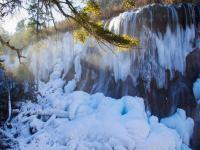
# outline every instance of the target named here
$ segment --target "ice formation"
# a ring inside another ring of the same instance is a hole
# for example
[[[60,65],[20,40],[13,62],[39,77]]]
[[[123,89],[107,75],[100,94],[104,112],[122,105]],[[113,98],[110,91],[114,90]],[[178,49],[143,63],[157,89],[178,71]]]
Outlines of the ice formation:
[[[167,127],[177,130],[177,131],[181,137],[184,143],[186,143],[188,145],[190,141],[190,139],[193,133],[194,123],[193,119],[189,118],[186,117],[186,115],[185,111],[181,109],[177,109],[177,112],[172,116],[171,117],[162,119],[161,122],[167,126]]]
[[[193,85],[193,92],[196,99],[198,102],[200,99],[200,78],[198,78]]]
[[[166,70],[169,70],[170,74],[170,78],[173,78],[175,71],[185,74],[185,59],[188,53],[192,51],[195,41],[195,20],[194,11],[192,5],[187,4],[183,4],[179,6],[167,5],[166,6],[160,5],[152,5],[136,10],[128,12],[125,12],[105,23],[105,27],[118,34],[127,34],[139,38],[141,45],[132,50],[125,52],[120,52],[113,47],[108,45],[110,48],[102,44],[97,44],[99,43],[90,37],[84,45],[74,41],[72,33],[58,34],[41,41],[33,45],[30,45],[24,55],[28,57],[28,62],[30,70],[32,71],[37,79],[42,79],[48,82],[49,75],[52,71],[52,67],[56,62],[59,57],[63,63],[64,75],[66,75],[72,66],[76,65],[76,72],[79,68],[79,77],[81,73],[80,69],[86,67],[81,65],[81,61],[85,61],[89,64],[94,66],[100,70],[98,82],[101,83],[105,82],[103,79],[108,69],[111,72],[115,79],[115,81],[120,80],[124,81],[129,75],[134,85],[137,85],[138,81],[138,77],[142,78],[146,84],[147,89],[152,78],[155,78],[159,87],[163,87],[166,81]],[[93,90],[96,92],[102,91],[101,87]]]
[[[138,97],[124,96],[119,99],[104,96],[104,94],[112,89],[107,84],[110,80],[110,76],[114,77],[115,81],[125,81],[129,76],[136,87],[139,77],[143,78],[146,87],[150,89],[149,85],[152,78],[155,78],[159,87],[164,87],[166,78],[166,70],[169,70],[172,79],[176,70],[184,75],[185,69],[185,58],[195,44],[195,24],[192,5],[186,4],[176,7],[172,5],[166,6],[154,5],[133,11],[123,13],[107,22],[105,27],[118,34],[128,34],[139,38],[142,46],[126,52],[118,52],[115,47],[110,46],[110,51],[106,45],[99,44],[94,38],[89,37],[85,44],[81,44],[73,39],[73,34],[69,32],[55,35],[29,46],[29,48],[22,54],[28,57],[27,65],[33,73],[36,81],[39,86],[38,103],[27,102],[22,104],[20,112],[12,121],[13,129],[7,129],[7,133],[14,135],[19,143],[22,150],[30,149],[47,150],[59,150],[63,149],[74,150],[90,150],[94,149],[101,150],[134,150],[181,150],[190,149],[188,146],[193,130],[194,123],[192,119],[186,117],[184,110],[178,109],[176,114],[170,117],[162,119],[160,123],[157,117],[149,115],[145,110],[144,100]],[[88,93],[82,91],[83,87],[87,87],[90,83],[92,88],[88,90]],[[159,19],[161,10],[164,12],[166,20]],[[198,81],[194,85],[194,93],[198,93]],[[184,12],[185,20],[181,20],[180,13]],[[121,90],[127,91],[127,87],[123,87]],[[82,78],[82,74],[86,74],[86,78]],[[195,94],[197,98],[200,96]],[[66,76],[71,73],[72,75]]]
[[[61,150],[65,149],[74,150],[89,150],[93,149],[102,150],[134,150],[175,150],[191,149],[186,145],[188,145],[193,126],[193,121],[191,118],[187,118],[184,111],[179,109],[175,115],[159,122],[157,117],[148,115],[145,111],[145,107],[143,99],[138,97],[125,96],[120,99],[114,99],[110,97],[105,97],[102,93],[98,93],[91,95],[82,91],[68,92],[74,90],[73,81],[65,85],[63,80],[59,77],[62,73],[61,66],[61,61],[57,61],[51,74],[49,82],[45,83],[40,82],[39,87],[40,96],[38,96],[38,102],[36,103],[29,102],[23,103],[19,114],[12,121],[12,129],[8,129],[7,132],[12,135],[17,135],[16,139],[19,143],[20,149],[23,150],[29,149],[30,150]],[[66,92],[63,91],[63,86]],[[183,128],[185,129],[183,133]]]

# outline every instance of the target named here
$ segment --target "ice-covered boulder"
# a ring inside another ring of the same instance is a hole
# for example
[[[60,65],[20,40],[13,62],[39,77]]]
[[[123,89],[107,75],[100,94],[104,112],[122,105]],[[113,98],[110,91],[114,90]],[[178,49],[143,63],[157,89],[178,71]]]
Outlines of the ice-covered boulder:
[[[93,149],[100,150],[134,150],[132,149],[141,150],[175,150],[189,149],[188,143],[192,130],[192,119],[186,117],[184,111],[180,110],[175,115],[170,118],[163,119],[161,124],[156,117],[147,115],[143,99],[138,97],[127,96],[117,99],[106,97],[101,93],[97,93],[92,95],[82,91],[76,91],[69,94],[60,93],[59,98],[54,97],[59,93],[52,92],[42,96],[39,100],[37,105],[30,102],[24,103],[18,116],[12,120],[13,128],[6,131],[13,134],[18,134],[17,140],[22,150],[28,149],[33,150],[37,149],[58,150],[66,149],[73,150],[89,150]],[[48,100],[49,96],[55,98],[54,101]],[[45,119],[43,118],[46,116],[50,116]]]
[[[193,119],[189,117],[187,119],[185,111],[181,109],[177,109],[177,112],[173,115],[169,117],[162,119],[161,118],[161,123],[165,124],[168,127],[174,129],[178,132],[181,137],[183,141],[186,145],[189,145],[189,143],[193,133],[194,123]]]

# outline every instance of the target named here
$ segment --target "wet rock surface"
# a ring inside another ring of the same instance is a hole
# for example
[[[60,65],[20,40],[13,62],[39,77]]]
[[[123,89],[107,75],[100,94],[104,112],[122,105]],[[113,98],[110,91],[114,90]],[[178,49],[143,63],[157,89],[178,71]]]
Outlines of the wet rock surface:
[[[194,150],[200,149],[199,140],[200,135],[199,114],[199,109],[197,109],[197,104],[192,90],[193,82],[196,80],[200,73],[200,49],[194,49],[186,58],[186,75],[174,70],[175,76],[171,77],[168,69],[164,70],[166,76],[164,88],[159,87],[156,79],[152,78],[150,80],[150,87],[146,88],[147,81],[143,79],[146,74],[140,71],[136,82],[133,77],[135,72],[127,76],[125,80],[120,79],[116,79],[112,71],[107,68],[103,69],[95,64],[90,63],[84,60],[81,61],[82,71],[80,79],[78,82],[75,90],[82,90],[91,93],[101,92],[110,97],[119,98],[126,95],[137,96],[143,97],[146,101],[146,106],[152,113],[160,118],[166,117],[171,115],[175,112],[177,108],[182,108],[186,111],[188,116],[192,116],[195,122],[194,137],[191,142]],[[196,20],[196,26],[199,26],[200,19],[199,6],[195,6],[193,10],[192,5],[183,4],[179,6],[174,6],[178,16],[174,16],[172,9],[170,7],[166,7],[162,5],[153,5],[143,9],[141,13],[137,14],[138,16],[136,20],[137,31],[141,33],[143,25],[149,26],[153,32],[158,33],[165,34],[169,23],[170,28],[175,32],[178,23],[184,30],[187,26],[191,26]],[[154,66],[158,61],[158,57],[150,57],[156,54],[157,49],[152,46],[151,50],[147,52],[143,55],[145,61],[141,62],[139,58],[134,60],[131,64],[132,69],[138,66],[138,70],[145,70],[144,66],[150,65],[150,74],[154,68],[154,72],[158,76],[156,68],[160,65]],[[74,78],[76,72],[75,66],[72,67],[65,77],[66,83]],[[103,56],[93,51],[90,51],[91,59],[94,59],[97,64],[101,65],[101,60],[96,59]],[[1,93],[4,100],[1,106],[5,109],[1,111],[5,120],[7,104],[5,101],[7,96],[5,93]],[[13,92],[18,94],[24,89],[17,88],[17,92]],[[128,24],[130,28],[132,23],[131,20]],[[3,139],[7,140],[7,138],[2,135]],[[137,56],[139,56],[140,51],[138,51]],[[191,16],[195,13],[195,17]],[[20,95],[24,95],[23,91]],[[121,26],[120,30],[124,29]],[[194,40],[189,42],[194,43]],[[156,60],[151,62],[151,59]],[[99,57],[96,57],[93,58],[94,55]],[[131,31],[130,34],[133,30],[127,29]],[[134,17],[131,19],[135,19]]]
[[[199,143],[200,139],[200,116],[199,111],[200,113],[199,107],[197,111],[196,110],[196,115],[194,121],[195,121],[193,134],[193,138],[191,139],[191,143],[193,150],[199,150],[200,146],[200,141]]]
[[[196,106],[196,101],[192,89],[192,81],[190,78],[184,77],[181,73],[177,72],[174,78],[170,79],[169,73],[166,71],[167,77],[165,87],[161,88],[158,87],[155,79],[152,79],[151,84],[149,89],[145,89],[145,80],[140,79],[136,82],[138,83],[135,87],[131,76],[129,76],[124,80],[115,80],[114,76],[111,71],[107,70],[99,70],[93,65],[89,64],[86,62],[82,62],[82,66],[84,66],[82,72],[81,77],[77,84],[76,90],[82,90],[91,93],[101,92],[108,96],[116,98],[120,98],[125,95],[138,96],[142,97],[147,100],[147,104],[153,114],[161,118],[172,115],[176,111],[177,107],[186,110],[188,116],[195,116],[193,111]],[[67,74],[66,79],[71,79],[73,78],[71,73]],[[193,68],[197,67],[194,63]],[[73,70],[75,69],[70,69]]]
[[[187,56],[186,61],[186,76],[188,80],[189,80],[191,84],[195,82],[195,81],[198,77],[200,73],[200,49],[196,49],[193,51]]]

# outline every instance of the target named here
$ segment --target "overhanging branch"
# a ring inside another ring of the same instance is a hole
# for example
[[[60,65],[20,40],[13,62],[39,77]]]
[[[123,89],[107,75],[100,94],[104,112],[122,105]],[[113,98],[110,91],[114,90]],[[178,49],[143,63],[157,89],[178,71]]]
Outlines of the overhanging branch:
[[[6,46],[12,50],[17,52],[17,54],[20,64],[21,62],[21,58],[27,58],[24,56],[22,56],[21,51],[22,53],[22,49],[19,49],[11,45],[10,44],[8,40],[7,42],[4,40],[3,39],[0,35],[0,43],[5,46]]]

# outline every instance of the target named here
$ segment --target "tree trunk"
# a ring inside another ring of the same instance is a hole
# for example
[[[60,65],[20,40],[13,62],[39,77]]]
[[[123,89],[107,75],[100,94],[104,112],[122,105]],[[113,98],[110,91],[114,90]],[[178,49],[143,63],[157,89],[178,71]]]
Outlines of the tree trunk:
[[[8,117],[6,121],[7,124],[11,119],[12,111],[11,101],[11,97],[10,86],[12,85],[10,85],[8,77],[5,76],[6,88],[7,88],[8,98]]]
[[[11,118],[12,109],[11,102],[11,96],[9,87],[7,88],[8,94],[8,117],[6,122],[9,122]]]

